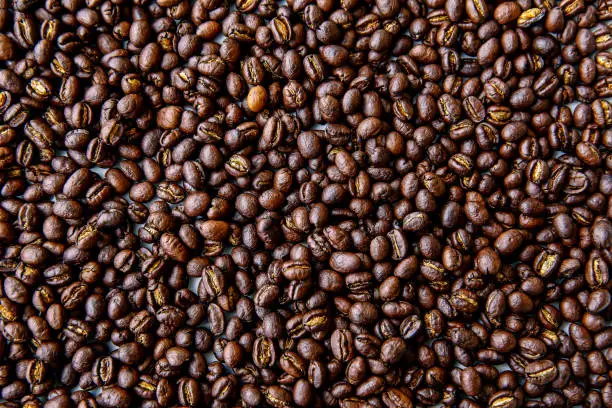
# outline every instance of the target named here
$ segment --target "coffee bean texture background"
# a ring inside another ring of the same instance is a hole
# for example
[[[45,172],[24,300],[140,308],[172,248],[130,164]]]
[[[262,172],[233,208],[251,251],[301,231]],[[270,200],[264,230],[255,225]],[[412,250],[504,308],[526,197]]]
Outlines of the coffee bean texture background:
[[[303,408],[455,408],[612,408],[612,154],[612,0],[0,0],[0,408]]]

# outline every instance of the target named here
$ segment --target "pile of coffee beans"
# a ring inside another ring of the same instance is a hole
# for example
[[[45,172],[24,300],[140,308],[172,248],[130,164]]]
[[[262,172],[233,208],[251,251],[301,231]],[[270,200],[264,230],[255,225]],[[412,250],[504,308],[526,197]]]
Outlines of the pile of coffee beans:
[[[265,407],[413,408],[421,406],[515,408],[612,407],[612,220],[612,0],[84,0],[0,0],[0,408]]]

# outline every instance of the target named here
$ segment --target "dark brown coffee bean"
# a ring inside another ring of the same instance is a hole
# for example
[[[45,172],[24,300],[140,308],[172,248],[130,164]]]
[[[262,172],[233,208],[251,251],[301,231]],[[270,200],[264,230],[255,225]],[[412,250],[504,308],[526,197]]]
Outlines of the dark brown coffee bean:
[[[539,360],[541,361],[530,362],[525,368],[525,373],[527,378],[532,382],[540,385],[547,384],[553,381],[557,375],[558,371],[556,367],[552,361],[548,360]]]
[[[101,407],[109,408],[114,407],[126,408],[130,406],[132,399],[129,393],[125,390],[117,386],[110,386],[106,387],[103,387],[100,394],[97,396],[96,401]]]
[[[465,393],[472,396],[477,395],[481,392],[482,386],[482,381],[478,372],[472,367],[468,367],[461,371],[460,379],[461,385]]]

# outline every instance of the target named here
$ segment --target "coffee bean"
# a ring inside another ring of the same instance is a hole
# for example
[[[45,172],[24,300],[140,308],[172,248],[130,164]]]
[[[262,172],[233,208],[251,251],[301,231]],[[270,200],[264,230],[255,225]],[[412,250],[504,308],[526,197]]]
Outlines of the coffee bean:
[[[507,24],[517,19],[521,14],[521,8],[517,3],[513,2],[505,2],[500,4],[495,8],[494,15],[495,20],[500,24]]]
[[[115,407],[125,408],[130,406],[132,400],[130,394],[125,390],[117,386],[110,386],[106,387],[103,387],[100,394],[96,397],[96,402],[102,407],[108,408]]]
[[[262,86],[259,85],[252,88],[249,92],[247,98],[247,103],[250,110],[254,112],[259,112],[266,106],[267,100],[267,94],[265,90]]]
[[[550,360],[541,360],[529,363],[525,368],[525,373],[527,379],[535,384],[544,385],[542,384],[547,384],[553,381],[557,375],[558,371],[554,363]]]

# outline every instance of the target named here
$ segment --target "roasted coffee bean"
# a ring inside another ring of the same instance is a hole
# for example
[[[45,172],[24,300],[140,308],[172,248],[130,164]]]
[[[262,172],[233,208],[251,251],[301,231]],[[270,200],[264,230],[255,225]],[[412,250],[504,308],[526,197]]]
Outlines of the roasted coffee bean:
[[[558,371],[553,361],[547,360],[540,360],[528,364],[525,368],[525,374],[527,379],[535,384],[541,385],[551,383],[556,377]]]

